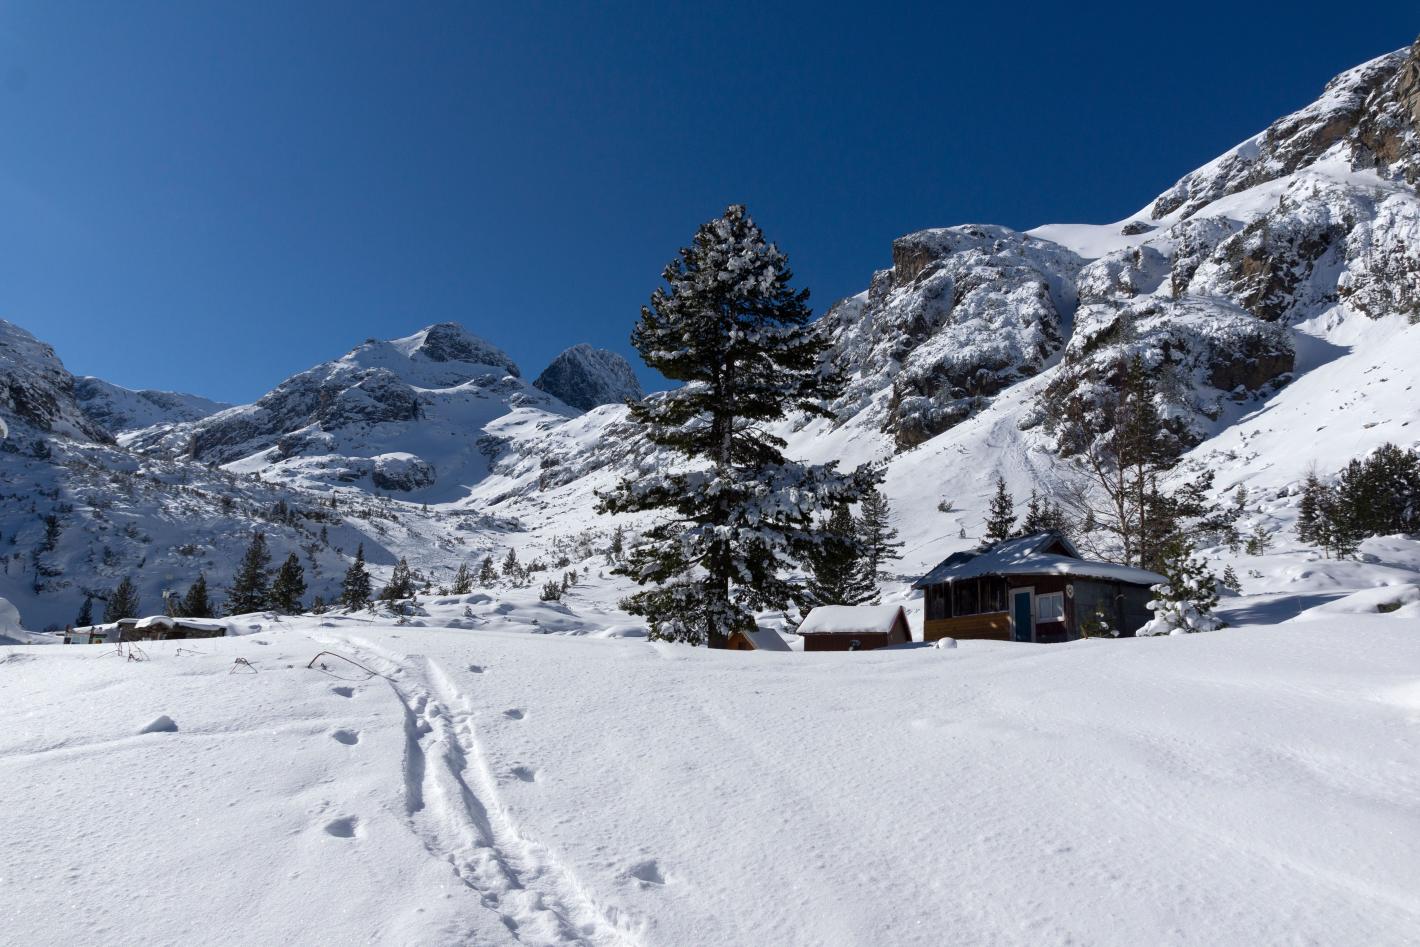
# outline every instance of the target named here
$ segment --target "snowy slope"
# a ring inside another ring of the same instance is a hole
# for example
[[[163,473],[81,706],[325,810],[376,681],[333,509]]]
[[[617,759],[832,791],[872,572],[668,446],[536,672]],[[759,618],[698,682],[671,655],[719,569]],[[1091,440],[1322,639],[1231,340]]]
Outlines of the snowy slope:
[[[1397,616],[1347,615],[1197,636],[1024,648],[989,642],[855,654],[745,654],[538,634],[535,609],[470,630],[441,630],[463,607],[454,600],[407,625],[338,618],[278,622],[246,638],[146,645],[147,663],[97,658],[97,648],[11,648],[0,659],[0,797],[45,802],[12,807],[0,851],[6,870],[6,937],[21,944],[306,943],[723,945],[992,944],[1410,944],[1420,932],[1420,868],[1412,842],[1420,827],[1420,638]],[[146,879],[142,896],[91,896],[126,876]],[[235,656],[251,660],[256,673],[228,674]],[[142,733],[162,715],[176,730]]]
[[[117,436],[160,425],[170,425],[204,418],[232,406],[195,395],[146,389],[132,390],[89,376],[76,379],[75,397],[84,413],[109,432]]]

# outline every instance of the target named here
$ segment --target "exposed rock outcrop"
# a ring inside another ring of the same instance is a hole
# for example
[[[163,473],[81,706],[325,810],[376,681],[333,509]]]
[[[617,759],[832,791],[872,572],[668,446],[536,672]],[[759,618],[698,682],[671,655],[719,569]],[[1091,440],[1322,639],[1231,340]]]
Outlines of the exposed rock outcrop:
[[[533,383],[535,387],[556,397],[568,405],[586,411],[598,406],[641,400],[644,392],[630,364],[620,354],[604,349],[596,349],[584,342],[565,350],[554,359]]]

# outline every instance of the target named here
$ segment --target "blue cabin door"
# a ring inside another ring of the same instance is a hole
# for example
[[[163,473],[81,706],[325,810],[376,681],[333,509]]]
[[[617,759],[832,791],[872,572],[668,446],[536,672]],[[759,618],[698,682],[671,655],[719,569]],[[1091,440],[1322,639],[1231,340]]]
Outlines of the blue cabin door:
[[[1011,595],[1012,640],[1022,642],[1030,642],[1034,640],[1033,629],[1034,622],[1033,607],[1033,591],[1029,589],[1013,589]]]

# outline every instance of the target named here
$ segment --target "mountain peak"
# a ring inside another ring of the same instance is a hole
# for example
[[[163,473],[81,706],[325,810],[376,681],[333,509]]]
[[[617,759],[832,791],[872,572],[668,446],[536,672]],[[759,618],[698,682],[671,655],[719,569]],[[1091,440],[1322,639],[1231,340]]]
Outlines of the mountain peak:
[[[520,370],[514,361],[500,349],[470,332],[457,322],[441,322],[429,326],[409,336],[394,340],[390,344],[409,358],[421,357],[433,362],[455,362],[485,365],[502,368],[515,377],[521,377]]]
[[[554,359],[533,383],[535,387],[555,396],[568,405],[584,410],[607,404],[617,404],[644,397],[644,392],[630,364],[620,354],[604,349],[596,349],[586,343],[580,343],[565,350]]]

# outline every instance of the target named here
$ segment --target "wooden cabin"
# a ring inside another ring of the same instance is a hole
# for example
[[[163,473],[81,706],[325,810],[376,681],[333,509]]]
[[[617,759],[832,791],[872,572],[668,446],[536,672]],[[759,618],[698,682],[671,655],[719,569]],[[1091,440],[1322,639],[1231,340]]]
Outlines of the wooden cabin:
[[[750,650],[788,652],[793,651],[789,644],[773,629],[761,627],[752,632],[736,631],[729,637],[726,648],[731,650],[752,651]]]
[[[901,606],[851,606],[830,605],[813,608],[796,631],[804,638],[804,651],[845,651],[870,650],[894,644],[903,644],[912,641],[906,614]]]
[[[1166,582],[1164,575],[1109,562],[1084,559],[1066,537],[1051,531],[1001,542],[983,551],[954,553],[913,585],[924,591],[924,641],[946,638],[1006,640],[1047,643],[1082,638],[1084,629],[1106,625],[1123,636],[1131,636],[1153,616],[1146,604],[1152,599],[1151,587]]]
[[[114,639],[120,641],[175,640],[222,637],[226,635],[226,625],[218,621],[162,616],[153,616],[141,619],[127,618],[118,620]]]

